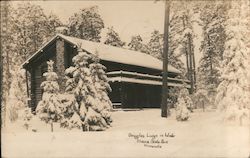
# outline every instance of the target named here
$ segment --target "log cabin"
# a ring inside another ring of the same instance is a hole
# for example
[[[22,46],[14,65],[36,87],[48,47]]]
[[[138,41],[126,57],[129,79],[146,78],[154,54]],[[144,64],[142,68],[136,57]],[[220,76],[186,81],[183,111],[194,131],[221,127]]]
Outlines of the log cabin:
[[[41,82],[44,81],[43,73],[47,71],[47,66],[46,62],[52,59],[55,63],[55,71],[58,75],[58,81],[62,92],[64,88],[65,78],[65,69],[73,65],[72,59],[77,53],[77,47],[80,43],[82,49],[88,53],[98,53],[101,63],[106,67],[106,71],[112,91],[108,94],[113,104],[114,108],[159,108],[161,101],[162,73],[162,62],[148,54],[143,53],[122,48],[115,47],[101,43],[92,42],[61,34],[58,34],[45,44],[21,65],[26,71],[27,92],[30,99],[29,105],[33,111],[35,111],[37,104],[42,98],[42,90],[40,86]],[[181,72],[169,64],[168,68],[169,72],[168,83],[168,87],[182,86],[183,81],[176,78]],[[191,88],[189,84],[186,84],[187,88]],[[188,83],[190,81],[184,81]]]

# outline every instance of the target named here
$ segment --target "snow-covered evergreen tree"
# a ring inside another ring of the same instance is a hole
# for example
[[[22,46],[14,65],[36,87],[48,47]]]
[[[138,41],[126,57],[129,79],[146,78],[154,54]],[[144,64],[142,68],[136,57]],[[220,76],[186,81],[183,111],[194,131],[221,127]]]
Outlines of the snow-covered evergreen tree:
[[[225,3],[220,1],[214,3],[206,2],[206,3],[200,13],[201,23],[203,30],[203,40],[200,47],[202,54],[202,56],[200,60],[198,71],[199,71],[199,78],[202,83],[205,87],[205,88],[208,92],[209,98],[213,98],[210,100],[214,100],[214,96],[216,91],[216,89],[220,81],[220,79],[219,81],[220,75],[219,70],[220,64],[223,58],[224,47],[226,38],[225,29],[225,24],[227,7],[227,3]]]
[[[163,34],[158,31],[159,30],[154,30],[151,34],[151,38],[150,38],[148,43],[146,44],[145,45],[142,38],[140,35],[134,36],[132,36],[131,41],[128,45],[129,47],[129,49],[142,52],[150,55],[161,60],[163,60]],[[176,54],[173,50],[172,52],[170,47],[170,52],[168,53],[169,57],[169,64],[173,66],[182,72],[182,76],[177,76],[183,78],[184,78],[184,75],[183,75],[186,71],[184,67],[184,63],[182,62],[180,58],[180,54]],[[174,39],[170,37],[170,43],[175,42],[176,39]],[[171,48],[171,43],[170,46]],[[172,34],[174,34],[173,32]],[[171,35],[171,32],[170,33]]]
[[[12,2],[5,2],[1,2],[1,25],[4,31],[1,32],[1,52],[3,70],[3,91],[2,95],[3,106],[1,107],[3,111],[1,116],[5,117],[7,108],[8,116],[12,117],[12,120],[18,117],[15,110],[21,110],[19,104],[26,104],[26,88],[25,89],[22,87],[26,87],[25,83],[23,76],[22,77],[18,74],[20,70],[20,66],[24,61],[28,57],[35,52],[39,45],[41,45],[45,40],[53,35],[53,26],[57,25],[59,20],[54,20],[55,16],[49,18],[45,15],[43,10],[40,6],[29,3],[18,3],[16,7],[12,7]],[[14,101],[18,104],[13,104]],[[22,106],[23,108],[27,106]]]
[[[188,110],[192,108],[192,101],[190,97],[189,96],[188,90],[185,88],[184,88],[180,90],[180,92],[177,103],[176,104],[176,119],[179,121],[185,121],[189,119],[190,115],[190,110]]]
[[[193,32],[194,18],[194,12],[193,10],[194,6],[192,2],[180,1],[173,1],[171,4],[170,20],[169,35],[169,63],[177,68],[181,71],[182,71],[182,75],[181,78],[186,78],[187,76],[190,80],[190,76],[188,73],[190,72],[189,67],[185,68],[184,66],[190,64],[188,60],[187,60],[185,64],[184,63],[180,58],[184,56],[186,59],[190,58],[189,57],[189,54],[193,54],[194,52],[194,46],[193,41],[195,37],[194,30]]]
[[[174,108],[175,107],[178,100],[179,92],[180,94],[181,87],[173,87],[169,88],[169,96],[168,100],[169,106],[170,108]]]
[[[92,77],[93,82],[95,86],[97,93],[97,97],[102,105],[104,110],[100,111],[102,116],[106,121],[109,126],[111,122],[112,122],[110,114],[110,112],[112,109],[112,103],[109,97],[108,96],[108,92],[112,91],[111,90],[111,88],[108,82],[108,79],[106,73],[105,74],[106,67],[100,63],[100,60],[97,55],[93,56],[93,60],[94,62],[90,64],[90,70]]]
[[[108,29],[108,33],[107,31],[106,39],[104,43],[105,44],[118,47],[123,47],[125,44],[125,42],[121,41],[121,40],[117,32],[115,32],[113,27],[109,28]]]
[[[193,112],[194,105],[190,95],[188,89],[184,87],[182,87],[182,89],[180,91],[179,96],[184,99],[185,103],[186,103],[186,107],[192,112]]]
[[[1,67],[2,72],[1,93],[1,127],[5,126],[5,123],[7,119],[7,99],[8,97],[12,79],[11,69],[11,65],[14,63],[11,57],[13,53],[13,38],[14,38],[12,34],[13,30],[14,17],[13,19],[14,10],[10,2],[8,1],[1,1],[1,8],[0,6],[1,12],[1,36],[0,40],[1,44]]]
[[[179,121],[184,121],[188,120],[190,116],[190,112],[187,108],[185,102],[183,98],[179,98],[181,99],[178,99],[176,107],[176,119]]]
[[[163,34],[161,34],[158,30],[154,30],[151,34],[151,37],[148,43],[147,44],[147,49],[146,53],[150,54],[152,56],[161,60],[163,60]],[[179,57],[175,52],[171,51],[171,48],[170,48],[170,52],[168,54],[169,64],[173,66],[179,70],[184,74],[185,72],[184,64],[180,59]],[[171,39],[170,37],[170,43],[172,42]],[[170,47],[171,47],[171,43],[170,45]],[[185,76],[181,77],[184,78],[184,77]]]
[[[82,129],[82,122],[79,113],[79,105],[76,100],[74,94],[68,91],[67,91],[63,94],[59,94],[59,99],[61,103],[62,118],[60,122],[60,126],[65,128],[72,129]]]
[[[104,23],[103,20],[98,12],[98,6],[92,6],[88,8],[84,8],[79,11],[75,13],[69,18],[69,22],[68,26],[69,30],[69,35],[72,36],[87,40],[93,41],[96,42],[100,42],[101,37],[100,35],[101,31],[104,27]]]
[[[188,4],[187,0],[185,5],[181,18],[183,23],[183,28],[181,36],[181,45],[180,50],[181,54],[185,54],[186,57],[187,73],[186,77],[190,80],[191,84],[191,93],[192,93],[195,87],[196,81],[195,71],[195,66],[194,47],[194,39],[196,35],[195,34],[193,27],[193,15],[194,13],[192,9],[192,4]]]
[[[161,33],[157,30],[155,30],[151,33],[151,37],[150,40],[147,45],[149,48],[149,54],[161,60],[162,60],[163,56],[163,34],[159,34]]]
[[[137,36],[132,36],[131,39],[130,43],[128,43],[129,50],[130,49],[136,51],[137,51],[149,54],[149,50],[147,45],[143,43],[143,40],[141,36],[139,35],[135,35]]]
[[[104,74],[103,76],[102,66],[96,63],[92,64],[90,70],[90,62],[93,61],[93,56],[82,50],[79,45],[78,53],[73,59],[74,66],[68,68],[65,72],[68,77],[66,84],[66,89],[69,93],[73,93],[79,106],[78,105],[77,109],[79,116],[75,115],[75,117],[80,118],[82,122],[82,126],[83,130],[88,131],[93,131],[104,130],[109,127],[110,121],[110,114],[109,116],[110,104],[109,99],[106,99],[107,95],[103,95],[106,91],[107,85],[108,87]]]
[[[7,109],[7,118],[11,121],[16,121],[19,117],[20,110],[22,111],[23,109],[27,107],[27,96],[25,92],[26,92],[25,77],[25,71],[22,69],[15,68],[16,70],[17,71],[12,71],[11,73],[13,77],[13,81],[11,82],[11,86],[9,91],[9,95],[6,102],[8,106],[6,107]]]
[[[197,108],[202,108],[203,110],[204,112],[206,107],[207,108],[208,105],[210,105],[210,101],[206,90],[204,89],[197,89],[195,93],[193,95],[192,99],[194,103],[194,107]]]
[[[42,100],[40,101],[39,102],[37,106],[36,111],[41,120],[43,120],[48,123],[48,122],[51,123],[52,129],[53,132],[53,122],[57,122],[60,121],[61,117],[61,107],[60,109],[61,103],[58,97],[59,87],[57,80],[58,78],[57,74],[53,71],[53,66],[54,62],[51,60],[47,62],[48,66],[48,71],[43,74],[43,75],[46,79],[45,81],[41,83],[41,87],[43,90]]]
[[[31,111],[31,108],[27,107],[26,106],[23,110],[22,116],[23,114],[22,118],[23,116],[24,126],[26,129],[27,131],[31,125],[30,126],[30,121],[33,117],[33,115]]]
[[[14,10],[14,23],[12,24],[13,30],[12,34],[14,38],[13,43],[17,44],[16,45],[14,53],[19,57],[14,60],[19,64],[23,63],[28,57],[29,57],[45,42],[55,34],[55,29],[56,27],[61,25],[61,24],[58,18],[54,15],[52,15],[46,16],[41,6],[32,4],[28,2],[23,2],[25,3],[19,3],[16,10]]]
[[[248,23],[247,16],[250,9],[249,6],[249,1],[245,0],[241,0],[237,1],[231,1],[230,8],[228,12],[228,18],[226,24],[226,33],[227,37],[225,45],[225,50],[223,56],[223,65],[220,70],[222,75],[221,76],[222,81],[219,85],[217,89],[218,92],[216,100],[219,108],[224,110],[226,113],[225,119],[232,119],[241,120],[243,116],[249,115],[250,103],[250,85],[249,87],[250,75],[249,71],[250,65],[250,51],[247,45],[248,39],[247,32],[249,32],[249,27],[247,27]]]
[[[182,13],[181,11],[183,8],[177,0],[177,2],[173,1],[171,4],[171,8],[170,17],[169,36],[169,44],[170,52],[173,53],[173,52],[178,54],[176,55],[180,55],[180,52],[178,52],[178,49],[181,43],[181,39],[180,37],[182,33],[183,29],[183,23],[181,17],[182,17]]]

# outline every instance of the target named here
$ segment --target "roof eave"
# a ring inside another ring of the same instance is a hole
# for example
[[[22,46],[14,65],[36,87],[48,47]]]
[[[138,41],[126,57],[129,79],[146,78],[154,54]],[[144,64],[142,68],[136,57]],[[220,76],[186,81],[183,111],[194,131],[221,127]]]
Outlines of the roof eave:
[[[41,53],[43,53],[43,49],[47,46],[53,42],[59,37],[61,36],[58,34],[53,37],[40,48],[32,55],[26,60],[21,64],[21,67],[25,69],[26,69],[31,60]]]

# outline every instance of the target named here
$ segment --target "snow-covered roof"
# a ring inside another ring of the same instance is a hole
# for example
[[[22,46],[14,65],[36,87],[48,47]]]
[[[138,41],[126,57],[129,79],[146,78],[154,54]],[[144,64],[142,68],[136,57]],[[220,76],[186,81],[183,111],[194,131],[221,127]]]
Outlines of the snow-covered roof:
[[[163,62],[160,60],[148,54],[143,53],[122,48],[112,46],[101,43],[93,42],[73,37],[60,34],[58,34],[46,44],[26,61],[23,65],[23,66],[26,64],[38,53],[48,44],[58,37],[60,37],[66,41],[76,46],[80,44],[82,49],[90,53],[98,53],[99,58],[102,60],[110,61],[115,62],[132,65],[161,70],[163,66]],[[180,71],[173,67],[174,66],[169,65],[168,67],[168,71],[170,72],[181,73]]]

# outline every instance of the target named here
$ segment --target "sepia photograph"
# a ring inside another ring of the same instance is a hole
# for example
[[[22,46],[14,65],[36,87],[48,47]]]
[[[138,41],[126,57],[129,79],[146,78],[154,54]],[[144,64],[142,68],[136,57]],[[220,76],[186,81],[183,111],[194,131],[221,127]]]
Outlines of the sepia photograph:
[[[159,158],[250,158],[250,0],[65,0],[0,0],[1,12],[0,35],[0,59],[1,150],[1,158],[103,158]]]

